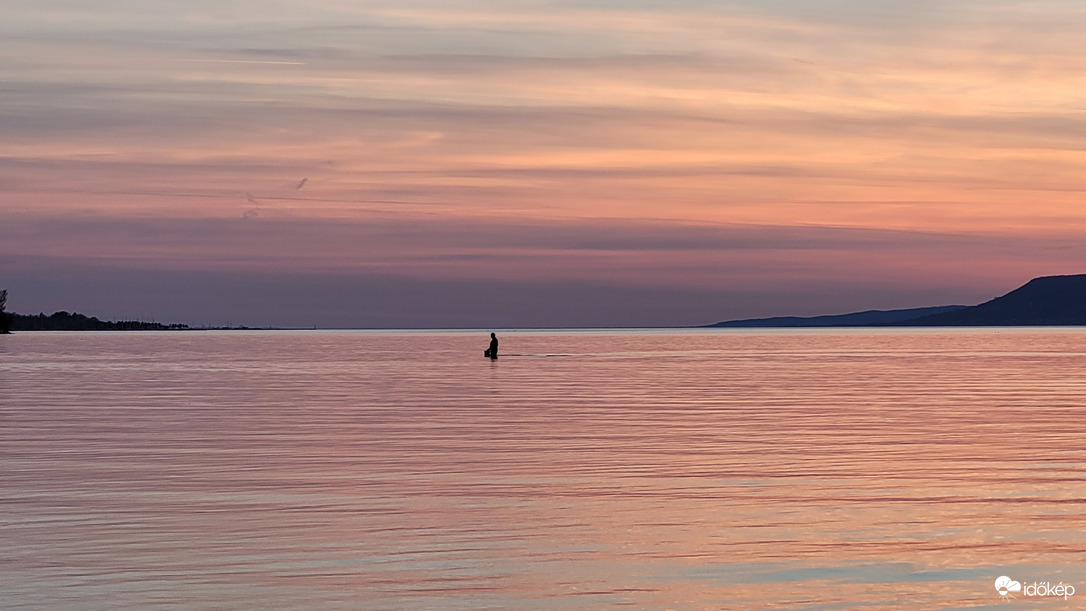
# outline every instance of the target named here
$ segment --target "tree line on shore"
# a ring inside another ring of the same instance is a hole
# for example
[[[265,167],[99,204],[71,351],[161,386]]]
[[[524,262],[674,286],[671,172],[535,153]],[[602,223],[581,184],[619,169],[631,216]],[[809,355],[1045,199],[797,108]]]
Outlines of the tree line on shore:
[[[82,314],[63,311],[56,312],[51,315],[40,313],[36,315],[25,315],[6,312],[7,290],[0,290],[0,333],[8,333],[14,331],[59,330],[182,330],[191,328],[187,324],[173,323],[167,324],[154,322],[134,321],[103,321],[95,317],[89,317]]]
[[[103,321],[95,317],[88,317],[82,314],[61,311],[50,315],[40,313],[36,315],[26,315],[14,314],[10,315],[12,320],[11,329],[18,331],[49,330],[181,330],[190,328],[187,324],[174,323],[166,324],[154,322],[136,321]]]

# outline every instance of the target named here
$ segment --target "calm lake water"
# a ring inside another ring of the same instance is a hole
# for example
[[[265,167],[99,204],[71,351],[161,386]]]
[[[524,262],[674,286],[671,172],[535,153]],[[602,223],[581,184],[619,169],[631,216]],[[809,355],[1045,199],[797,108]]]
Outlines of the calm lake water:
[[[937,330],[500,332],[502,358],[486,360],[487,332],[37,332],[0,337],[0,604],[5,608],[73,608],[649,609],[1066,609],[1086,607],[1086,330],[1078,329]],[[1025,595],[1003,603],[993,584],[1003,574],[1022,583],[1071,584],[1082,592],[1067,599]]]

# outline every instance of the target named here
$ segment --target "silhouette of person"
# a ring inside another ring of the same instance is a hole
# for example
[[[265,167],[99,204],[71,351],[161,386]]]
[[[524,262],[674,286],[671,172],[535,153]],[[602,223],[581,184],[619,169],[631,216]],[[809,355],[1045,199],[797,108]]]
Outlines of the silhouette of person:
[[[492,359],[497,359],[498,347],[498,341],[495,334],[492,331],[491,335],[490,348],[486,351],[488,356]]]

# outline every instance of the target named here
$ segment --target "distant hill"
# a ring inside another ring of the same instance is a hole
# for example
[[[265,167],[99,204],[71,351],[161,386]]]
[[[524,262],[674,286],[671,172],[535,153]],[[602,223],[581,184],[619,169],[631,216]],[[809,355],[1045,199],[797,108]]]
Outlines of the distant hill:
[[[738,320],[719,322],[708,327],[760,328],[809,327],[847,327],[898,324],[924,316],[946,313],[968,307],[959,305],[952,305],[894,310],[871,310],[847,314],[806,317],[797,317],[793,316]]]
[[[43,314],[31,315],[9,314],[12,331],[60,330],[180,330],[189,329],[188,325],[175,323],[171,324],[137,321],[102,321],[94,317],[88,317],[81,314],[63,311],[47,316]]]
[[[727,321],[714,324],[708,327],[762,328],[777,327],[848,327],[883,326],[1086,326],[1086,274],[1040,277],[1005,295],[975,306],[942,306],[884,311],[874,310],[848,314],[810,317],[780,317]]]
[[[1002,296],[981,304],[949,312],[924,316],[902,323],[908,326],[1063,326],[1086,325],[1086,274],[1040,277],[1032,280],[1023,286]]]

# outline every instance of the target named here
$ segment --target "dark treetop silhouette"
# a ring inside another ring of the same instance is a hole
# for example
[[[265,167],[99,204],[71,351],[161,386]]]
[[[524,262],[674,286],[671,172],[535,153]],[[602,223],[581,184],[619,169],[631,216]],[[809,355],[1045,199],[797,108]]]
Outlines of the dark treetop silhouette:
[[[0,333],[10,333],[11,324],[9,315],[5,311],[7,296],[7,290],[0,290]]]

